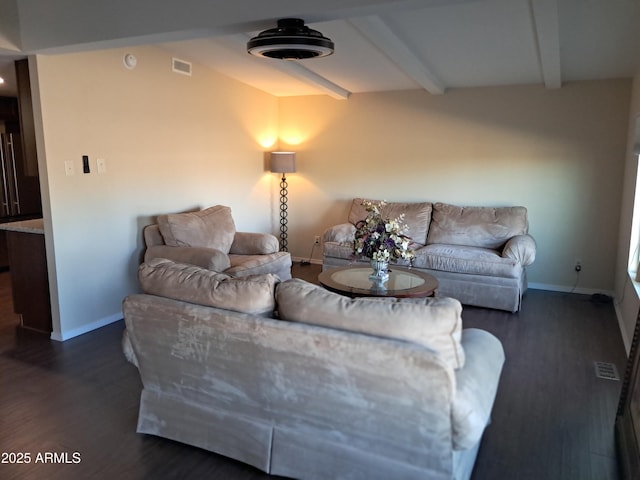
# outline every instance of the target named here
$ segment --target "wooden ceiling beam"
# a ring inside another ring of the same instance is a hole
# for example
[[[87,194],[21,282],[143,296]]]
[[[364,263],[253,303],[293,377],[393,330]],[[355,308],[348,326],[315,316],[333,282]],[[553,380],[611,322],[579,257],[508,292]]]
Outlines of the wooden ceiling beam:
[[[443,94],[447,88],[434,72],[430,69],[396,34],[378,15],[350,19],[349,23],[356,29],[407,75],[431,94]]]

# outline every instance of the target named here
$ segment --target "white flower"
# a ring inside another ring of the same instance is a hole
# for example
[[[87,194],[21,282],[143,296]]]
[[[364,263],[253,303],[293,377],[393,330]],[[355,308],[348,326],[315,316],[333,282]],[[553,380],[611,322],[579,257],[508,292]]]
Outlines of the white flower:
[[[410,247],[410,239],[404,232],[409,228],[403,223],[404,213],[393,219],[383,218],[381,212],[386,203],[382,202],[375,204],[369,201],[363,201],[363,205],[368,213],[366,218],[356,224],[356,233],[353,248],[355,255],[368,257],[380,261],[387,261],[400,258],[412,258],[414,254]]]
[[[388,261],[390,257],[390,253],[386,250],[378,250],[372,254],[372,258],[373,260],[382,261]]]

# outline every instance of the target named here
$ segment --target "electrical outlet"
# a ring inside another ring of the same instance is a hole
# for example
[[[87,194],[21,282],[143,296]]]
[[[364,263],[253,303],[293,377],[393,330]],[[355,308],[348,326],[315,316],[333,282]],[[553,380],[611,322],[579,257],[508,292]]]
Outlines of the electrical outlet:
[[[320,245],[320,236],[318,235],[316,235],[314,239],[314,244],[316,245]]]
[[[581,260],[577,259],[575,262],[574,270],[577,272],[581,272],[582,268],[582,264]]]

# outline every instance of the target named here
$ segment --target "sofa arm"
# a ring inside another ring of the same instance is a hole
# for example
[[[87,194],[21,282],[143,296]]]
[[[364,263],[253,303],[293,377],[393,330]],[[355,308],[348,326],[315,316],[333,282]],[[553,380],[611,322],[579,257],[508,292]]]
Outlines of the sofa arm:
[[[464,367],[455,371],[456,379],[456,394],[452,408],[453,448],[457,450],[465,450],[473,447],[479,442],[488,423],[495,398],[501,373],[505,358],[503,349],[499,340],[488,332],[478,329],[464,329],[462,333],[462,343],[467,360]]]
[[[230,267],[230,261],[229,256],[217,249],[201,247],[178,247],[163,245],[158,245],[147,248],[144,257],[145,263],[154,258],[162,258],[171,260],[177,263],[182,263],[194,265],[210,270],[218,272],[223,272]]]
[[[279,244],[278,240],[274,235],[265,233],[243,232],[236,232],[233,242],[230,249],[230,254],[249,255],[258,255],[275,253],[279,251]]]
[[[125,357],[130,363],[139,368],[139,363],[129,337],[128,331],[125,329],[122,336],[121,343],[123,351]]]
[[[522,266],[528,266],[534,262],[536,255],[536,249],[537,249],[535,241],[531,235],[526,234],[512,237],[505,245],[502,254],[503,257],[513,259],[520,262]]]
[[[345,223],[343,224],[335,225],[326,230],[323,235],[323,242],[351,243],[354,241],[355,237],[356,228],[353,224],[349,223]]]

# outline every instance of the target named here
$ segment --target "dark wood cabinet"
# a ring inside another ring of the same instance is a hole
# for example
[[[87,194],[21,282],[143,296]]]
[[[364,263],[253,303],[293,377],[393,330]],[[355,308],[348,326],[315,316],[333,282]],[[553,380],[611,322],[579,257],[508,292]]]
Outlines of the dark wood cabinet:
[[[21,327],[49,334],[52,330],[52,322],[44,234],[10,230],[6,232],[14,308],[15,313],[19,314],[21,318]]]
[[[19,137],[16,141],[19,145],[20,153],[16,152],[16,179],[18,186],[20,200],[20,208],[19,215],[28,215],[41,214],[42,212],[35,130],[28,60],[24,59],[15,62],[18,93],[17,101],[20,127]]]
[[[0,96],[0,224],[42,217],[42,206],[34,121],[28,59],[15,61],[18,97]],[[3,230],[0,234],[0,270],[8,269],[7,241],[6,234]]]
[[[14,131],[19,130],[19,115],[18,102],[17,98],[13,97],[0,96],[0,118],[4,120],[5,124],[9,126],[5,128],[8,131]]]
[[[12,221],[22,218],[33,218],[42,215],[42,209],[35,130],[28,60],[24,59],[15,62],[18,97],[0,96],[0,222]]]

